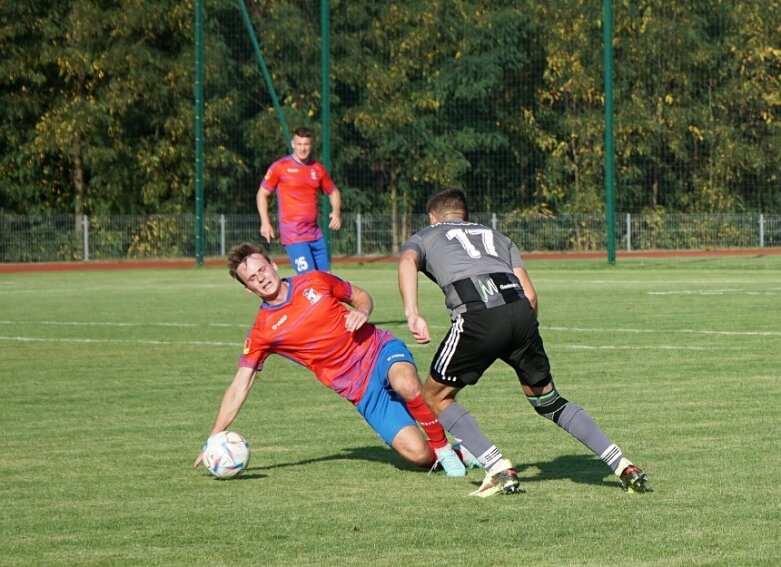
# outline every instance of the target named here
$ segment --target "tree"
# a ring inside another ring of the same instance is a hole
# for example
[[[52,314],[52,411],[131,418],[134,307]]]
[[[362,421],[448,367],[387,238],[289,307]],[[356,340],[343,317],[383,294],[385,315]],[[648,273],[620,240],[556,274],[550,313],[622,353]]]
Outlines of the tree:
[[[191,9],[177,1],[149,3],[138,0],[122,2],[79,0],[68,2],[15,3],[13,10],[3,3],[4,18],[22,17],[22,24],[13,27],[0,43],[14,55],[4,65],[15,70],[2,85],[3,109],[12,123],[3,133],[3,167],[0,174],[11,198],[3,205],[14,212],[49,211],[82,214],[182,211],[192,190],[192,48]],[[30,194],[40,197],[37,205],[26,201]],[[26,101],[26,92],[33,93],[34,101]]]
[[[331,0],[332,174],[343,193],[345,210],[392,213],[396,246],[410,232],[412,212],[422,211],[428,194],[443,185],[464,185],[476,208],[529,214],[594,213],[604,208],[604,113],[601,6],[584,0],[521,3],[514,0],[414,0],[354,2]],[[0,212],[21,213],[125,214],[191,211],[193,204],[193,0],[43,0],[0,2]],[[671,3],[664,0],[615,1],[614,53],[618,210],[697,211],[780,210],[781,133],[778,122],[781,86],[781,4],[768,0],[738,3],[721,0]],[[288,149],[237,4],[232,0],[205,0],[205,204],[210,212],[254,212],[254,195],[265,168]],[[310,0],[245,0],[288,125],[307,125],[321,137],[320,14]]]
[[[554,213],[594,213],[604,209],[604,94],[603,88],[601,10],[595,3],[578,0],[563,0],[558,2],[540,3],[535,6],[534,15],[543,31],[542,38],[546,64],[541,81],[537,85],[535,113],[527,119],[535,131],[534,144],[547,157],[538,173],[539,200]]]
[[[340,114],[348,135],[343,141],[349,156],[356,156],[351,168],[385,195],[393,219],[394,249],[406,237],[410,228],[406,220],[413,210],[422,210],[432,190],[450,184],[465,185],[477,207],[494,205],[492,194],[509,203],[523,200],[517,196],[529,185],[527,156],[522,149],[524,138],[516,120],[531,99],[525,78],[531,75],[533,26],[517,3],[509,2],[378,2],[346,10],[338,22],[339,51],[334,75],[345,95]]]
[[[776,3],[734,3],[715,0],[693,3],[673,3],[651,0],[641,3],[623,3],[616,29],[617,150],[619,157],[619,208],[630,211],[646,208],[676,211],[733,211],[745,208],[746,203],[768,201],[767,189],[776,185],[780,130],[773,120],[778,108],[779,69],[779,9]]]

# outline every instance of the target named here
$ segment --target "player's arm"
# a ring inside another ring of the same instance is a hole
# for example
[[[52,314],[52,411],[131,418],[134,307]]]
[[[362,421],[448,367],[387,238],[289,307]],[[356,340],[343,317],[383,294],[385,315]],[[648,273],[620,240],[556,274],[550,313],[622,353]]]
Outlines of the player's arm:
[[[275,237],[274,229],[270,219],[269,210],[269,199],[270,191],[261,186],[258,190],[256,197],[256,202],[260,220],[260,235],[269,242]]]
[[[369,293],[363,289],[351,283],[352,294],[349,300],[343,301],[354,308],[345,315],[345,326],[349,331],[354,332],[366,323],[373,309],[373,301]]]
[[[329,228],[333,230],[339,230],[341,227],[341,197],[338,189],[334,188],[332,192],[328,196],[331,208]]]
[[[418,254],[415,250],[407,249],[401,254],[398,269],[398,285],[404,308],[404,312],[407,319],[408,327],[418,344],[428,344],[431,339],[427,323],[419,314],[417,301],[418,289]]]
[[[516,267],[512,270],[519,280],[523,289],[525,295],[529,301],[536,315],[538,305],[537,294],[526,268]]]
[[[254,383],[256,375],[256,369],[247,367],[239,367],[231,383],[226,390],[223,396],[218,413],[211,431],[210,436],[218,432],[227,430],[237,415],[248,395]],[[201,451],[192,466],[195,468],[201,463],[203,456]]]

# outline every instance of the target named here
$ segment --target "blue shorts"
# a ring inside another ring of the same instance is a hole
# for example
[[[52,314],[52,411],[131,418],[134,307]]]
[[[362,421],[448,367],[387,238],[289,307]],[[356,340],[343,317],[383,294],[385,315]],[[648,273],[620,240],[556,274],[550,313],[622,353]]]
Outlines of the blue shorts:
[[[365,420],[389,446],[400,430],[409,425],[416,426],[416,422],[409,412],[405,403],[391,387],[388,380],[388,374],[392,365],[397,362],[403,361],[415,364],[412,355],[402,341],[398,339],[393,339],[382,348],[377,361],[372,371],[366,391],[356,407]]]
[[[330,259],[325,236],[313,241],[291,244],[284,247],[293,267],[298,275],[315,270],[324,271],[330,271]]]

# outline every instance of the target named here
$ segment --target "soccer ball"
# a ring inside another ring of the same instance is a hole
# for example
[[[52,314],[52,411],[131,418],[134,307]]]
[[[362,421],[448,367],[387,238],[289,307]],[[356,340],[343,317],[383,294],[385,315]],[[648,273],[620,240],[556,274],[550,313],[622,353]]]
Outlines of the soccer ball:
[[[243,436],[233,431],[222,431],[209,437],[203,447],[203,463],[209,473],[220,479],[228,479],[234,477],[247,468],[250,460],[250,446]]]

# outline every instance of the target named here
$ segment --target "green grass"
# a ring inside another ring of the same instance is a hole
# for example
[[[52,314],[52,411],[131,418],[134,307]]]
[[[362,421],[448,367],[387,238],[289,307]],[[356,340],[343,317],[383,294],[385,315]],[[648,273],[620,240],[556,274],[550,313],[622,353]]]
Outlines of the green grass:
[[[217,481],[190,467],[210,427],[223,391],[231,378],[257,303],[220,269],[8,274],[0,275],[0,426],[3,434],[0,467],[0,565],[464,565],[781,565],[780,429],[781,375],[781,256],[764,257],[621,260],[613,267],[602,261],[529,262],[539,294],[542,332],[561,394],[587,408],[613,441],[650,474],[653,494],[625,495],[607,468],[576,441],[532,411],[507,368],[495,364],[478,385],[459,396],[487,433],[520,468],[526,495],[479,500],[465,496],[483,475],[453,479],[414,470],[385,447],[352,408],[295,364],[272,357],[233,427],[247,437],[253,449],[252,467],[236,480]],[[371,291],[377,304],[372,319],[409,341],[395,284],[394,264],[336,267],[336,273]],[[448,324],[440,292],[429,282],[421,282],[421,305],[439,337]],[[436,346],[411,347],[421,368],[426,369]]]

